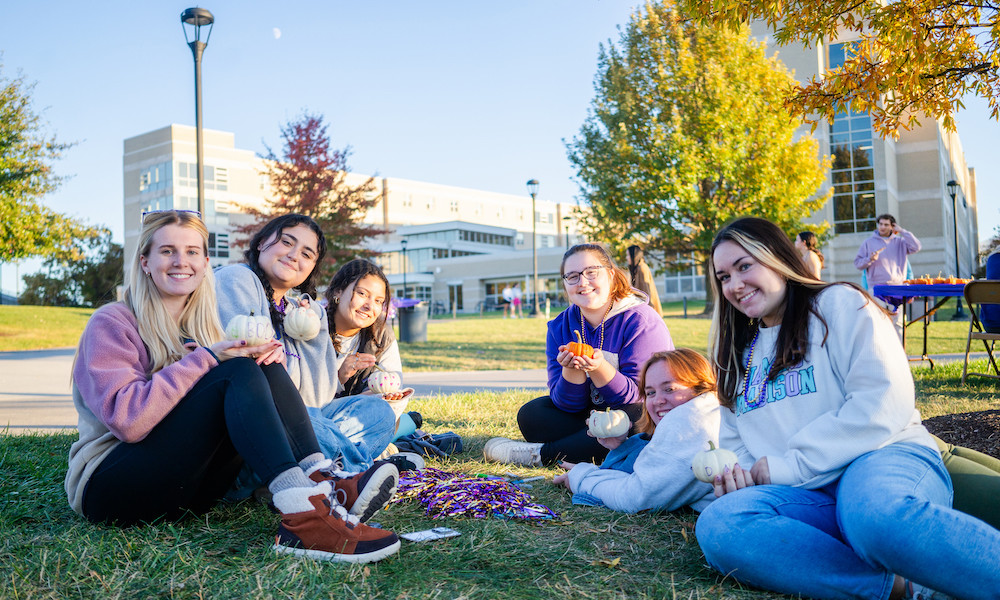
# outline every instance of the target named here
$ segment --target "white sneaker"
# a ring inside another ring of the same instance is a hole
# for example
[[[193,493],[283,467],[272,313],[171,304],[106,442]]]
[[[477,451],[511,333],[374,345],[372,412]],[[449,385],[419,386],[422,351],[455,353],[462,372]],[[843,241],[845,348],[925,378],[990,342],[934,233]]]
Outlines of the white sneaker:
[[[496,437],[487,441],[484,448],[484,456],[486,460],[529,467],[543,467],[540,454],[542,443],[532,443],[521,441],[517,441],[501,437]]]
[[[904,581],[904,600],[955,600],[953,597],[908,580]]]

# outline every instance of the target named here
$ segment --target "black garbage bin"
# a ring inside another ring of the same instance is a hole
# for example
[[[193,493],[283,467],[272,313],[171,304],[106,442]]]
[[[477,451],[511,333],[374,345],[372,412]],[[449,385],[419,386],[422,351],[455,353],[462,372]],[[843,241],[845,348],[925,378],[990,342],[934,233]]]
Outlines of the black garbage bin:
[[[407,307],[403,307],[398,310],[399,316],[399,327],[400,341],[408,343],[419,342],[427,342],[428,303],[423,301],[413,306]]]

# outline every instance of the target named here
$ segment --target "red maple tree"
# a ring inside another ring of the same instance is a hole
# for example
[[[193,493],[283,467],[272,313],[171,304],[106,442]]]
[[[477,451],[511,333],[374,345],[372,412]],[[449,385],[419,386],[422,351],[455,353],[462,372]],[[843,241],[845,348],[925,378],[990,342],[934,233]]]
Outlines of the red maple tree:
[[[339,264],[358,257],[371,257],[379,253],[363,245],[367,238],[387,233],[384,229],[363,222],[364,215],[379,202],[374,177],[370,177],[358,186],[347,183],[350,147],[339,150],[333,148],[322,116],[305,113],[300,117],[281,126],[283,148],[280,157],[265,143],[266,154],[262,155],[267,165],[262,172],[270,181],[272,195],[261,208],[244,205],[243,210],[254,219],[252,223],[236,227],[237,239],[233,245],[244,245],[268,220],[281,215],[295,213],[307,215],[317,222],[326,236],[327,254],[322,264],[318,265],[322,280],[329,281]]]

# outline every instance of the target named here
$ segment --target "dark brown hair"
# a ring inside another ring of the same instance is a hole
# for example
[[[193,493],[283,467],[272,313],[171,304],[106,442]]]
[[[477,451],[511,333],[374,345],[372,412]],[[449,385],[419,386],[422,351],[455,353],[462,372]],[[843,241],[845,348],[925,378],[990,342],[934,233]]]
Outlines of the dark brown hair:
[[[798,239],[802,241],[806,248],[817,255],[822,267],[825,263],[825,257],[818,249],[818,238],[812,231],[802,231],[797,236]]]
[[[316,285],[314,279],[317,269],[326,255],[327,247],[324,233],[317,223],[308,216],[294,213],[277,217],[268,222],[250,239],[247,249],[244,253],[244,260],[261,282],[264,288],[269,305],[272,323],[277,331],[283,321],[283,315],[277,311],[273,301],[274,290],[259,264],[259,257],[262,249],[266,249],[281,239],[282,232],[286,229],[301,225],[305,225],[318,236],[316,263],[303,283],[294,288],[316,300]]]
[[[371,340],[379,352],[385,349],[379,344],[386,339],[385,334],[388,310],[391,300],[391,289],[386,276],[381,268],[371,261],[364,259],[354,259],[342,265],[333,278],[325,294],[327,302],[327,311],[331,337],[337,351],[341,352],[336,335],[335,314],[338,308],[338,296],[346,289],[367,276],[373,276],[381,280],[385,287],[385,294],[383,310],[373,324],[362,330],[359,348],[364,348],[366,341]]]

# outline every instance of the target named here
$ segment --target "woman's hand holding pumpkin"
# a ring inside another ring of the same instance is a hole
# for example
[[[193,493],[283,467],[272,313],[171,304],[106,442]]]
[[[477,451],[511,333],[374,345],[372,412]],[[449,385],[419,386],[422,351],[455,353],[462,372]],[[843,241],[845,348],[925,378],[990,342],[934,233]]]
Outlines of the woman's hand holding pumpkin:
[[[283,345],[278,340],[272,339],[258,345],[248,346],[246,340],[222,340],[212,345],[210,349],[216,356],[220,362],[239,357],[249,357],[257,359],[257,364],[267,364],[284,361]],[[281,361],[274,358],[275,352],[281,355]],[[262,362],[269,358],[271,362]]]
[[[770,483],[769,471],[766,457],[759,458],[750,470],[745,470],[737,463],[733,468],[717,476],[713,483],[714,492],[716,497],[720,497],[726,494],[748,487]]]
[[[364,353],[355,353],[346,358],[338,371],[338,378],[341,384],[345,384],[357,372],[374,366],[377,361],[375,355]]]

